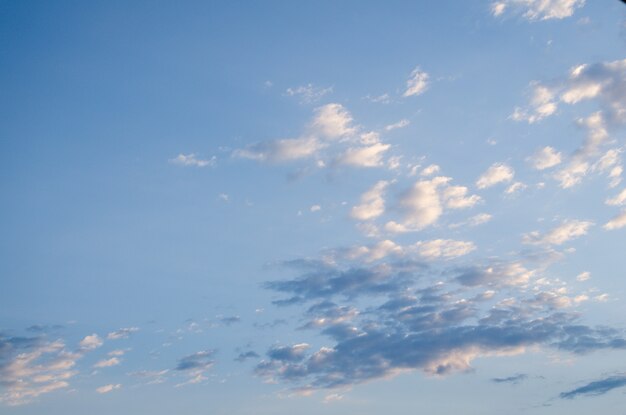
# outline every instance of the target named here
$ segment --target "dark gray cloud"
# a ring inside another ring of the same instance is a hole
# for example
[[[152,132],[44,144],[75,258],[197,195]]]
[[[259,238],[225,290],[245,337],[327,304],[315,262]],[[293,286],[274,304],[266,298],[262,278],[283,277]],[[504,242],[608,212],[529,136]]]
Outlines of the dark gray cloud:
[[[572,399],[579,396],[596,396],[605,394],[612,390],[626,386],[626,374],[618,374],[620,375],[615,375],[599,380],[591,382],[585,385],[567,392],[560,393],[560,398],[565,399]]]

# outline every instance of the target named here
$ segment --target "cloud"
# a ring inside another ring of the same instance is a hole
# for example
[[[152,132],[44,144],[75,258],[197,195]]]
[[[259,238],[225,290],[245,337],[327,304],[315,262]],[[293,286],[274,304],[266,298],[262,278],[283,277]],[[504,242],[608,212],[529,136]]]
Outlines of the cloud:
[[[298,97],[302,103],[313,103],[318,101],[324,96],[328,94],[333,92],[333,87],[322,88],[320,87],[316,87],[310,83],[309,84],[292,88],[288,88],[285,93],[289,96],[294,96]]]
[[[620,206],[626,204],[626,188],[625,188],[617,195],[612,198],[610,198],[605,201],[606,204],[612,206]]]
[[[527,234],[523,235],[523,243],[527,244],[550,245],[560,245],[571,240],[587,234],[589,228],[594,225],[592,221],[568,220],[551,230],[542,236],[538,231],[534,231]]]
[[[115,366],[120,364],[121,362],[119,358],[115,357],[111,357],[110,359],[102,360],[98,362],[93,366],[96,368],[102,368]]]
[[[368,146],[352,147],[347,149],[344,153],[338,160],[340,164],[358,167],[379,167],[383,165],[383,161],[382,158],[385,152],[391,147],[389,144],[377,143]]]
[[[527,379],[529,375],[523,374],[517,374],[515,375],[503,378],[492,378],[491,381],[495,383],[504,383],[517,384]]]
[[[81,340],[79,344],[82,349],[87,350],[92,350],[101,347],[103,343],[103,341],[97,334],[93,334],[85,337]]]
[[[338,141],[356,133],[357,128],[352,125],[352,116],[341,104],[331,103],[315,109],[313,118],[307,127],[305,133],[296,138],[279,139],[259,142],[250,145],[242,149],[236,149],[232,156],[267,162],[284,162],[310,158],[319,155],[320,151],[327,148]]]
[[[430,259],[441,258],[448,259],[466,255],[476,249],[476,247],[473,242],[467,241],[460,241],[445,239],[436,239],[436,240],[416,242],[416,247],[420,256]]]
[[[422,176],[426,177],[431,176],[439,172],[441,167],[435,164],[431,164],[425,168],[420,172],[420,176]]]
[[[496,163],[490,166],[486,172],[482,174],[476,182],[476,186],[480,189],[484,189],[495,185],[499,183],[509,182],[513,179],[514,175],[514,170],[506,164],[502,163]]]
[[[562,306],[563,290],[533,292],[525,289],[530,283],[551,284],[535,270],[529,269],[519,262],[493,262],[484,266],[455,267],[438,271],[425,265],[405,259],[364,266],[357,259],[355,263],[299,261],[294,267],[302,273],[293,279],[266,283],[266,288],[288,295],[287,299],[275,301],[281,305],[307,304],[302,316],[307,322],[302,328],[317,331],[328,339],[324,346],[315,348],[305,343],[272,346],[254,371],[267,380],[285,382],[302,392],[324,389],[337,389],[376,379],[387,378],[406,371],[420,370],[435,375],[470,370],[472,360],[478,357],[518,354],[537,347],[547,347],[579,354],[604,349],[625,349],[626,343],[619,332],[611,329],[590,327],[580,323],[578,314],[565,312]]]
[[[494,217],[491,215],[486,213],[482,213],[471,217],[466,220],[462,222],[450,224],[449,227],[452,228],[457,228],[463,226],[468,226],[472,227],[481,225],[490,221]]]
[[[207,160],[198,159],[194,153],[191,153],[186,155],[181,153],[176,157],[169,160],[170,163],[183,166],[201,167],[214,166],[217,162],[217,158],[214,156]]]
[[[410,121],[406,119],[403,119],[395,123],[385,126],[385,130],[387,131],[391,131],[397,129],[403,128],[409,125],[410,123]]]
[[[78,373],[73,369],[77,361],[83,355],[68,351],[61,340],[49,341],[42,337],[8,337],[0,333],[0,385],[3,389],[0,395],[0,401],[11,406],[23,405],[32,401],[41,395],[69,387],[69,380]]]
[[[611,376],[603,379],[591,382],[585,385],[567,392],[560,393],[560,398],[565,399],[572,399],[581,396],[597,396],[605,394],[615,389],[625,387],[626,385],[626,375],[622,374]]]
[[[388,184],[388,181],[379,181],[370,189],[361,196],[360,200],[360,204],[355,206],[351,209],[350,216],[355,219],[363,221],[373,219],[384,213],[385,207],[384,192]]]
[[[122,328],[113,332],[108,333],[107,338],[107,339],[111,340],[124,339],[128,338],[131,334],[136,332],[140,329],[136,327],[130,327],[128,328]]]
[[[562,154],[550,146],[546,146],[538,151],[526,160],[532,165],[532,167],[537,170],[544,170],[555,166],[561,163],[562,159]]]
[[[619,214],[614,217],[602,227],[606,230],[612,230],[619,229],[625,226],[626,226],[626,209]]]
[[[174,370],[181,371],[192,371],[205,370],[213,366],[214,362],[212,358],[215,352],[216,351],[210,350],[205,350],[184,357],[180,359]]]
[[[428,87],[429,74],[421,70],[419,66],[412,71],[410,76],[407,82],[407,88],[403,95],[404,97],[415,96],[419,95],[425,92]]]
[[[235,361],[242,362],[246,361],[248,359],[256,359],[260,358],[260,355],[253,351],[246,351],[248,352],[240,353],[238,357],[234,359]]]
[[[503,14],[507,9],[511,9],[513,13],[522,13],[523,17],[531,21],[558,19],[562,19],[570,17],[574,14],[575,10],[584,6],[586,0],[502,0],[492,3],[491,8],[492,15],[499,16]]]
[[[96,391],[97,393],[101,394],[105,394],[121,388],[123,386],[120,384],[109,384],[97,388]]]

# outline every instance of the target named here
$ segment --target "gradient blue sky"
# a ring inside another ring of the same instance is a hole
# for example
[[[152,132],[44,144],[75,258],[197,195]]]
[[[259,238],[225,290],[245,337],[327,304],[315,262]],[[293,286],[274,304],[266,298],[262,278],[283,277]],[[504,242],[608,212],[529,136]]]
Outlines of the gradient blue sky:
[[[0,1],[0,413],[13,414],[339,414],[422,413],[437,414],[560,414],[617,413],[626,403],[626,270],[626,191],[622,169],[626,116],[626,7],[620,1],[550,0],[467,1],[170,2]]]

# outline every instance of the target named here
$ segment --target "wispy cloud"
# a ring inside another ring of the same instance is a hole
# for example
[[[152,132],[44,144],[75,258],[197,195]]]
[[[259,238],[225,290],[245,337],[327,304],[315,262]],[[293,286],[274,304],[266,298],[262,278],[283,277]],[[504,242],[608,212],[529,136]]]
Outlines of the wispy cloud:
[[[626,375],[622,374],[607,377],[603,379],[591,382],[583,386],[577,388],[570,391],[561,393],[560,396],[563,399],[572,399],[581,396],[597,396],[605,394],[615,389],[619,388],[626,387]]]

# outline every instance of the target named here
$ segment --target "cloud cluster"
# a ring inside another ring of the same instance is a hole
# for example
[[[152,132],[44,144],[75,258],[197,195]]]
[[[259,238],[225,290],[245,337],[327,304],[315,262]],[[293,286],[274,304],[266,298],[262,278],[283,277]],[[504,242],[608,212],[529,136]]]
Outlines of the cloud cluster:
[[[541,20],[562,19],[572,16],[575,10],[584,6],[586,0],[499,0],[491,4],[491,12],[496,17],[501,15],[510,9],[514,13],[521,13],[524,18],[533,21]]]
[[[577,314],[564,311],[585,299],[550,281],[541,269],[530,269],[519,261],[511,262],[490,260],[484,265],[455,266],[439,268],[406,258],[363,266],[358,259],[354,262],[297,261],[290,264],[302,273],[297,278],[266,283],[266,288],[289,295],[286,299],[276,301],[279,305],[307,304],[302,316],[309,322],[303,327],[316,330],[328,338],[329,344],[318,347],[303,343],[273,346],[256,368],[257,374],[269,380],[287,382],[304,391],[340,388],[409,371],[419,370],[436,375],[468,370],[472,360],[480,356],[500,356],[521,353],[531,347],[549,347],[580,354],[607,348],[626,348],[626,342],[621,333],[614,330],[586,326],[580,322]],[[502,381],[520,381],[520,377]]]

